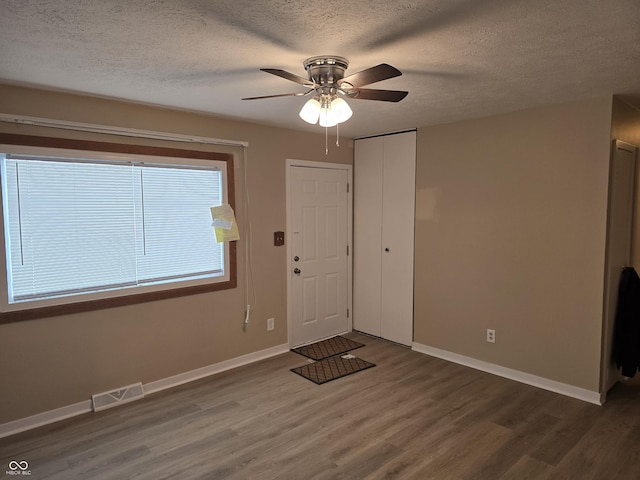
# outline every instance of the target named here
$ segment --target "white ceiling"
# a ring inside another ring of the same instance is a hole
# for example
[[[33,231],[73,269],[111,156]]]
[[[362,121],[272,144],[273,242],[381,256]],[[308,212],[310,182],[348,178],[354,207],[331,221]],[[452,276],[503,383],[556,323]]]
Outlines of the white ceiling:
[[[222,0],[0,0],[0,82],[45,87],[209,113],[295,129],[317,131],[320,127],[307,125],[296,115],[307,98],[291,97],[242,102],[242,97],[305,91],[305,87],[263,72],[258,68],[278,68],[306,77],[302,62],[309,56],[328,54],[346,57],[351,61],[346,76],[383,62],[402,70],[403,76],[370,85],[374,88],[410,91],[401,103],[350,100],[355,115],[341,127],[341,135],[355,137],[496,114],[555,103],[612,94],[640,96],[640,0],[370,0],[364,1]]]

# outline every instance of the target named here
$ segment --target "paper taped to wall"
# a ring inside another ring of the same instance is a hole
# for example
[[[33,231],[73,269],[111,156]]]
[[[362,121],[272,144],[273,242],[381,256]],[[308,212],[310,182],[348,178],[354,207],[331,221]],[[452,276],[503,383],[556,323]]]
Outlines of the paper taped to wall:
[[[212,226],[216,228],[219,228],[227,230],[231,229],[233,225],[233,222],[220,218],[214,218],[213,221]]]
[[[214,229],[216,237],[216,241],[219,243],[239,240],[240,238],[234,212],[231,206],[227,204],[222,205],[210,208],[211,214],[213,221],[212,225]]]

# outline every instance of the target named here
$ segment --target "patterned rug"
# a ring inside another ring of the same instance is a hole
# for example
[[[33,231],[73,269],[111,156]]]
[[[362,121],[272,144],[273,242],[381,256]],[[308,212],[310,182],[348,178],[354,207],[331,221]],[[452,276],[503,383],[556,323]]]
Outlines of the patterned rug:
[[[349,354],[340,356],[338,355],[292,369],[290,370],[319,385],[376,366],[372,363],[361,359]]]
[[[365,345],[341,336],[337,336],[325,340],[308,345],[292,349],[292,351],[299,354],[314,360],[320,360],[345,353],[361,347]]]

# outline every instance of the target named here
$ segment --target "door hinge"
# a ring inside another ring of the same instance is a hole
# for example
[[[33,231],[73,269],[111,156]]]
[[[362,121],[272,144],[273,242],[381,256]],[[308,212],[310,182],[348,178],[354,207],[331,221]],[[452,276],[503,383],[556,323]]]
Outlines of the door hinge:
[[[350,311],[348,308],[347,310],[347,317],[348,319],[350,315]]]
[[[347,188],[347,193],[349,193],[350,189],[350,184],[348,183],[346,184]]]
[[[347,245],[347,250],[346,248],[347,252],[347,256],[349,256],[350,252],[349,254],[350,250],[349,245]]]

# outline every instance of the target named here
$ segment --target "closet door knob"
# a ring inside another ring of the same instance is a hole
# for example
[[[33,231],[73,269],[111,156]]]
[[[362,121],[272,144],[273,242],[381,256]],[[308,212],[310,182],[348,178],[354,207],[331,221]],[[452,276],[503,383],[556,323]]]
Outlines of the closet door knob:
[[[294,270],[294,274],[299,275],[301,272],[302,271],[298,268],[295,268]]]
[[[384,249],[385,252],[389,252],[390,250],[388,247]]]

